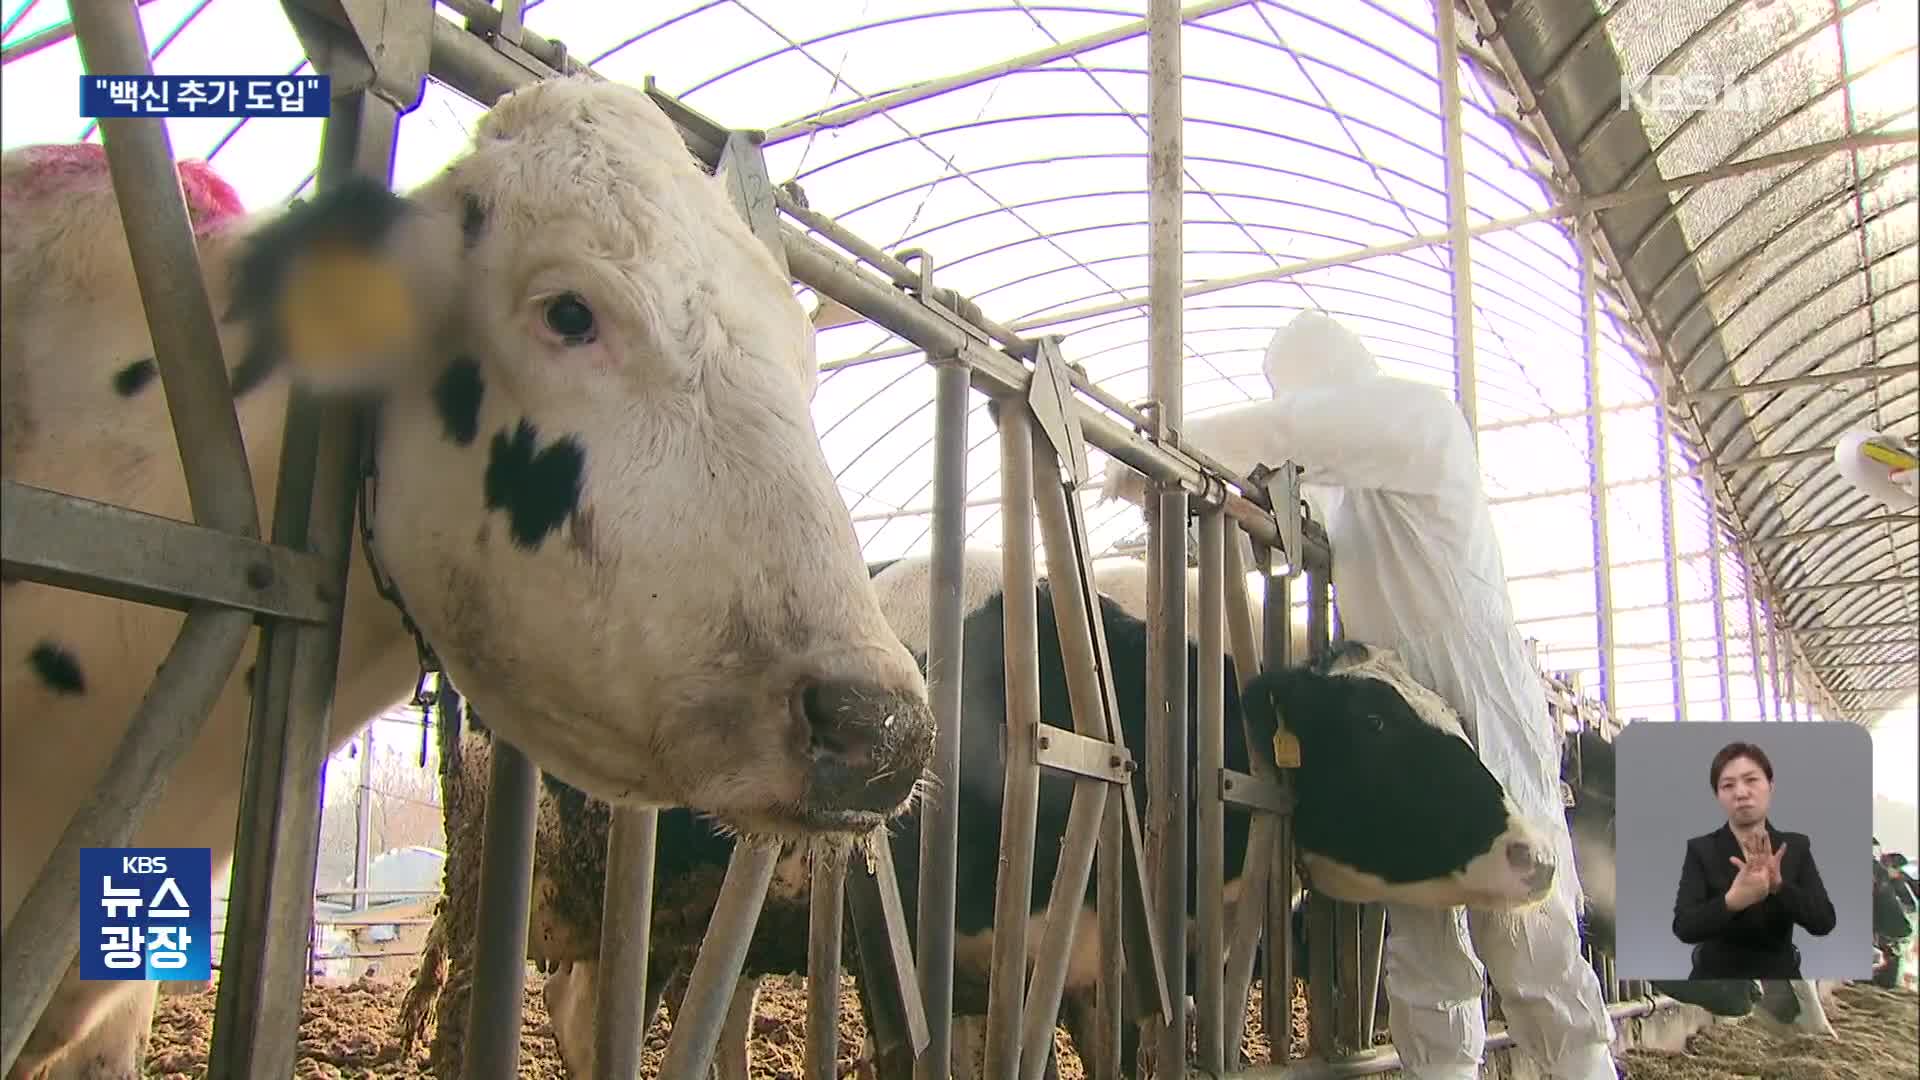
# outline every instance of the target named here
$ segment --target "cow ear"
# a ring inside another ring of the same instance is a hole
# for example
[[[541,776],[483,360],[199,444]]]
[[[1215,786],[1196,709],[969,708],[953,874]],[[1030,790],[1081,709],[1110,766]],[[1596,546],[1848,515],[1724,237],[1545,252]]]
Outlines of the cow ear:
[[[233,376],[235,393],[243,392],[285,364],[295,379],[323,391],[378,390],[405,374],[438,334],[454,300],[454,273],[459,264],[459,220],[434,204],[401,196],[372,180],[355,177],[299,203],[241,240],[230,263],[230,304],[225,318],[244,327],[247,345]]]

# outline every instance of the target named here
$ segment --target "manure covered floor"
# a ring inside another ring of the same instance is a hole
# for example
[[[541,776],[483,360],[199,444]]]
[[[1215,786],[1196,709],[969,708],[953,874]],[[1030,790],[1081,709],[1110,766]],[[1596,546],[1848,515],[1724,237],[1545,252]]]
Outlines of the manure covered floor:
[[[1704,1080],[1735,1077],[1762,1080],[1884,1080],[1920,1076],[1920,995],[1851,984],[1840,989],[1829,1015],[1838,1040],[1777,1036],[1751,1020],[1716,1025],[1690,1038],[1685,1054],[1633,1049],[1624,1056],[1628,1080]],[[375,982],[343,987],[311,987],[305,993],[295,1076],[300,1080],[359,1080],[363,1078],[431,1078],[424,1041],[403,1056],[394,1031],[407,983]],[[160,996],[146,1067],[152,1080],[203,1080],[216,995],[211,989]],[[769,978],[763,982],[751,1046],[752,1080],[800,1080],[806,998],[803,980]],[[540,995],[541,976],[528,975],[519,1075],[524,1080],[561,1080],[565,1077]],[[843,984],[838,1060],[840,1076],[865,1076],[856,1061],[862,1029],[850,980]],[[655,1076],[670,1026],[657,1022],[650,1033],[643,1076]],[[1259,985],[1249,1001],[1249,1048],[1264,1058],[1267,1044],[1259,1022]],[[1056,1032],[1063,1080],[1083,1080],[1083,1072],[1063,1033]],[[1306,1014],[1301,994],[1293,1015],[1297,1047],[1306,1039]]]

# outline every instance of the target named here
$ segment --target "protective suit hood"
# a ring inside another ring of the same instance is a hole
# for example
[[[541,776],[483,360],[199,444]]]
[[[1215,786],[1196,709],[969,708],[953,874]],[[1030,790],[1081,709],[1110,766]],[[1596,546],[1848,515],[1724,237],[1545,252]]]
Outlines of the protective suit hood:
[[[1275,395],[1295,390],[1340,383],[1355,382],[1380,376],[1378,363],[1358,336],[1322,311],[1305,310],[1276,331],[1266,350],[1263,368],[1271,389]]]

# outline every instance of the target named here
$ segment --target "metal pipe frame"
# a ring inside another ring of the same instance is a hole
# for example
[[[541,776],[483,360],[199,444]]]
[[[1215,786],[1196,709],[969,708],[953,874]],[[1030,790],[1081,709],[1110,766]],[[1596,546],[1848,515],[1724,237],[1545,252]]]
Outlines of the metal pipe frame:
[[[1025,402],[1003,402],[998,413],[1001,458],[1004,664],[1006,715],[1006,779],[1000,819],[1000,868],[997,876],[984,1076],[993,1080],[1014,1080],[1021,1073],[1028,946],[1040,774],[1037,752],[1041,729],[1037,592],[1034,535],[1035,439],[1033,414]],[[1117,939],[1102,941],[1102,948],[1117,948]],[[1044,1060],[1047,1047],[1035,1046],[1034,1050]]]
[[[239,813],[230,896],[209,1068],[214,1075],[285,1075],[293,1068],[313,888],[328,716],[338,660],[340,627],[336,619],[325,627],[267,625],[263,631]],[[420,100],[429,42],[387,3],[389,18],[368,20],[380,37],[371,41],[338,16],[316,14],[294,0],[282,4],[309,55],[325,56],[336,77],[331,115],[325,127],[317,176],[323,189],[360,175],[389,183],[399,115]],[[289,399],[274,524],[274,543],[312,551],[326,561],[332,595],[341,595],[352,543],[362,418],[348,404],[321,405],[297,389]]]
[[[936,787],[922,803],[920,883],[917,895],[916,956],[921,995],[926,1011],[928,1042],[915,1064],[915,1080],[944,1080],[951,1061],[953,934],[956,888],[959,724],[962,720],[963,609],[962,593],[968,368],[951,355],[936,362],[936,443],[927,676],[937,735],[931,767]]]
[[[252,627],[252,615],[242,607],[193,605],[92,795],[73,816],[9,923],[0,955],[0,1071],[10,1071],[78,949],[79,910],[78,849],[127,844],[199,731],[230,676]],[[181,458],[195,522],[211,532],[249,540],[259,536],[258,512],[210,303],[206,293],[165,126],[132,119],[107,119],[101,124],[109,168]],[[98,74],[149,74],[148,50],[135,6],[129,3],[83,5],[72,21],[86,72]],[[14,488],[8,487],[8,518],[15,515]]]
[[[1437,20],[1437,65],[1440,87],[1449,229],[1448,245],[1452,274],[1456,396],[1478,444],[1478,384],[1474,339],[1472,269],[1464,156],[1462,98],[1460,83],[1460,53],[1459,14],[1451,0],[1435,4]]]
[[[701,1077],[707,1073],[779,856],[779,845],[741,842],[736,844],[692,972],[659,1070],[662,1077]],[[626,987],[623,992],[639,995],[643,987]],[[510,1034],[517,1041],[520,1027],[516,1022]]]
[[[601,934],[596,968],[595,1061],[594,1080],[631,1080],[638,1075],[646,1028],[652,1018],[645,1013],[658,815],[657,809],[621,808],[613,809],[609,830]]]
[[[1188,493],[1164,480],[1148,489],[1158,511],[1149,521],[1151,560],[1147,663],[1158,678],[1150,683],[1146,735],[1149,768],[1148,833],[1157,879],[1155,934],[1168,960],[1164,974],[1170,1016],[1156,1034],[1161,1072],[1187,1056],[1187,880],[1188,744],[1186,592]],[[1148,7],[1149,279],[1149,379],[1156,436],[1170,442],[1184,424],[1183,318],[1184,172],[1183,161],[1182,28],[1177,0],[1150,0]]]
[[[1222,784],[1225,762],[1225,668],[1224,615],[1226,568],[1224,519],[1217,507],[1201,506],[1198,511],[1199,585],[1197,638],[1199,647],[1194,802],[1198,820],[1196,861],[1198,890],[1196,901],[1197,983],[1194,993],[1198,1031],[1196,1068],[1215,1076],[1226,1069],[1224,1026],[1231,1021],[1244,1025],[1244,1014],[1230,1016],[1223,1011],[1227,1000],[1224,963],[1227,956],[1224,895],[1225,871],[1225,807]],[[1244,591],[1244,578],[1234,585]]]
[[[1681,644],[1683,633],[1681,619],[1680,576],[1675,498],[1672,481],[1670,424],[1666,410],[1662,409],[1656,415],[1657,456],[1663,527],[1662,539],[1666,562],[1665,580],[1670,641],[1671,671],[1675,717],[1680,723],[1688,720],[1684,648]]]
[[[810,877],[808,971],[808,999],[803,1066],[803,1080],[836,1080],[844,900],[846,877],[846,854],[829,848],[817,847],[811,852]],[[620,1079],[627,1080],[638,1075],[637,1067]]]
[[[496,737],[493,744],[483,825],[482,857],[479,874],[472,984],[462,1059],[467,1076],[483,1080],[512,1080],[518,1073],[532,873],[540,770],[520,749]]]
[[[1599,342],[1598,276],[1586,225],[1576,228],[1574,238],[1579,259],[1583,308],[1584,389],[1587,408],[1586,419],[1590,471],[1589,496],[1592,518],[1592,549],[1594,557],[1595,628],[1600,664],[1600,676],[1603,704],[1610,710],[1617,707],[1617,657],[1615,651],[1615,613],[1611,571],[1610,501],[1605,460],[1605,442],[1600,403],[1601,364]]]

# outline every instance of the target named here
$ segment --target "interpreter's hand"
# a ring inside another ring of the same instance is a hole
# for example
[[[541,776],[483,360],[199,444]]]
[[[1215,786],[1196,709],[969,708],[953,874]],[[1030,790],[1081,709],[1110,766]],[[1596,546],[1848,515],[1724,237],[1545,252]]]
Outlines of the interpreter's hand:
[[[1765,861],[1769,894],[1778,892],[1782,884],[1782,863],[1788,846],[1783,843],[1779,848],[1766,854]]]
[[[1768,895],[1767,856],[1756,856],[1749,852],[1749,858],[1730,857],[1730,861],[1737,867],[1739,873],[1725,895],[1725,903],[1730,910],[1739,911],[1758,903]]]

